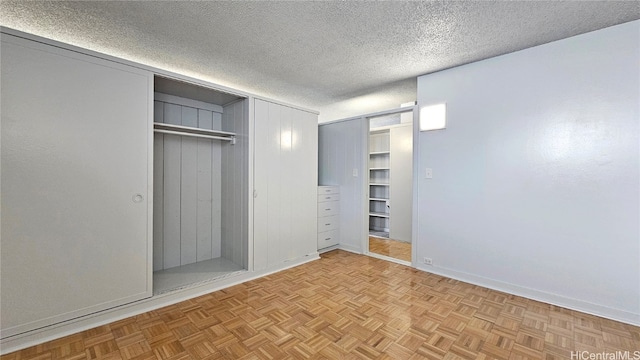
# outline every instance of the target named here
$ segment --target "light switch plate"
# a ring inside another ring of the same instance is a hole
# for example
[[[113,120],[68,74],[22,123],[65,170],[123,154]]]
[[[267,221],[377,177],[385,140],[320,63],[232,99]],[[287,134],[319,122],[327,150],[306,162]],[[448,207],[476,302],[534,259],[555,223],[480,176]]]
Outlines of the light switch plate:
[[[428,179],[432,179],[433,177],[433,173],[432,168],[426,168],[425,177]]]
[[[358,169],[356,168],[354,168],[352,172],[353,176],[353,177],[357,177],[358,175]]]

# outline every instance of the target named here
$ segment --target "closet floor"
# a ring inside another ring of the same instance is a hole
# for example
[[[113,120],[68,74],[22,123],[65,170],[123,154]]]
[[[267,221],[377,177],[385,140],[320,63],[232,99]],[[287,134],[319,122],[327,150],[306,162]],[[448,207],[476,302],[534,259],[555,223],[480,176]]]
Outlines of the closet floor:
[[[228,277],[246,271],[243,267],[225,258],[217,258],[199,262],[158,271],[153,272],[153,292],[155,296],[164,293],[194,286],[203,283]]]

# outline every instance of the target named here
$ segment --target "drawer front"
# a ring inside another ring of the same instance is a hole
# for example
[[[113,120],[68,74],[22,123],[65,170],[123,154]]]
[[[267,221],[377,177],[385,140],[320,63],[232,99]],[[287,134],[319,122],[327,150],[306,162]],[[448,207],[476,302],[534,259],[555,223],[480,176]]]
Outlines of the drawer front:
[[[318,244],[318,249],[322,249],[330,246],[337,245],[339,241],[338,236],[338,230],[329,230],[331,231],[327,231],[319,233],[318,234],[317,242]]]
[[[328,202],[318,203],[318,215],[317,213],[318,218],[328,216],[335,215],[339,213],[339,202],[337,201],[330,201]]]
[[[318,218],[318,233],[336,229],[338,228],[338,223],[339,219],[338,215],[332,215],[334,216],[330,216],[322,217]]]
[[[319,195],[318,196],[318,202],[337,201],[340,199],[340,195],[338,194],[321,194]]]
[[[324,194],[335,194],[339,193],[339,187],[337,186],[319,186],[318,189],[318,193],[319,195]]]

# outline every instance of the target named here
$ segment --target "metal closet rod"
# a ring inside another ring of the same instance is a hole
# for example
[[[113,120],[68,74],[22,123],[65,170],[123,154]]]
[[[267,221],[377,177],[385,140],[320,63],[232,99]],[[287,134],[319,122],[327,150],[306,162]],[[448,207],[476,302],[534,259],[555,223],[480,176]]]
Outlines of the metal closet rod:
[[[174,131],[161,129],[154,129],[154,132],[174,135],[194,137],[210,139],[221,140],[225,140],[230,141],[233,145],[235,142],[235,137],[226,137],[209,135],[194,133]]]

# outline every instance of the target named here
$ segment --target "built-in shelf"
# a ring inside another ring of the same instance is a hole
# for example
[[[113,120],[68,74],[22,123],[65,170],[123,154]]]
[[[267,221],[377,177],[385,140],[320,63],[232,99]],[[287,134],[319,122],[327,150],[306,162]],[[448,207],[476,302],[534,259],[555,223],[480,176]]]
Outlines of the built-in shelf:
[[[388,218],[391,216],[387,213],[375,212],[370,212],[369,215],[372,216],[377,217]]]
[[[371,201],[385,201],[385,202],[389,200],[390,199],[384,198],[375,198],[373,197],[368,199]]]
[[[229,141],[233,144],[235,144],[235,140],[236,134],[232,132],[228,132],[222,131],[190,127],[163,123],[154,122],[154,132],[174,135],[194,137]]]
[[[383,183],[371,183],[368,185],[375,186],[389,186],[389,184]]]
[[[385,155],[390,154],[390,151],[378,151],[374,152],[370,152],[369,155]]]
[[[387,167],[372,167],[368,169],[371,171],[382,171],[387,170],[387,171],[391,169]]]

